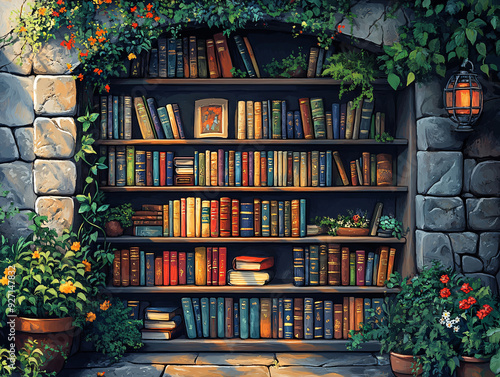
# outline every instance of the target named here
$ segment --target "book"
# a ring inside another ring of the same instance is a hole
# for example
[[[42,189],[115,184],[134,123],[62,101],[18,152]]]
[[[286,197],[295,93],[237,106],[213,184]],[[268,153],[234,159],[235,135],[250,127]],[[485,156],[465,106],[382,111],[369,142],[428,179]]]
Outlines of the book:
[[[363,185],[369,186],[370,184],[370,153],[368,152],[363,152],[362,155],[362,167],[363,181]]]
[[[167,76],[167,39],[163,37],[159,37],[161,38],[158,38],[158,73],[159,77],[164,78],[168,77]]]
[[[172,132],[172,128],[168,114],[166,107],[158,107],[157,110],[158,116],[166,139],[173,139],[174,137]]]
[[[383,153],[381,153],[376,155],[376,161],[377,169],[376,167],[377,175],[376,173],[377,183],[378,186],[389,186],[393,184],[393,172],[392,155]]]
[[[230,285],[241,286],[259,286],[267,284],[272,279],[273,275],[270,271],[242,271],[228,270],[228,280]]]
[[[181,298],[181,304],[182,304],[184,320],[185,322],[186,334],[188,338],[193,339],[197,337],[197,333],[195,319],[192,302],[190,298]]]
[[[309,98],[299,98],[299,105],[301,117],[301,121],[303,130],[304,138],[307,139],[314,139],[314,133],[312,121],[311,109],[310,102]]]
[[[201,78],[208,78],[209,76],[207,60],[206,42],[205,39],[197,39],[197,56],[198,76]]]
[[[318,61],[319,48],[315,47],[311,47],[310,49],[309,56],[307,72],[306,77],[311,78],[315,77],[317,63]]]
[[[310,263],[309,276],[310,280],[309,285],[313,286],[315,285],[319,285],[319,249],[318,245],[311,245],[309,249],[310,251]]]
[[[240,338],[245,339],[249,338],[249,299],[247,298],[239,298],[239,304],[240,334]]]
[[[218,250],[219,257],[218,270],[218,284],[219,286],[226,285],[226,281],[227,261],[227,248],[225,247],[219,247]]]
[[[278,298],[272,298],[272,308],[271,313],[272,311],[271,320],[272,338],[277,340],[278,336],[278,324],[279,320],[278,303]]]
[[[130,284],[130,262],[129,255],[130,257],[129,250],[127,249],[122,249],[120,255],[120,262],[119,264],[120,268],[121,286],[129,286]],[[115,256],[116,258],[116,253]]]
[[[374,253],[373,267],[372,284],[374,286],[378,285],[377,284],[378,270],[379,264],[379,260],[380,256],[378,252]]]
[[[217,300],[217,337],[220,338],[224,338],[225,334],[225,301],[223,297],[218,297]]]
[[[279,100],[273,100],[272,102],[271,115],[271,120],[272,128],[271,126],[272,134],[271,132],[272,138],[273,139],[280,139],[282,138],[281,133],[281,101]]]
[[[251,62],[257,78],[260,78],[260,72],[254,53],[251,45],[250,42],[247,37],[243,37],[243,40],[247,49],[248,53],[250,57]]]
[[[204,297],[200,299],[201,312],[202,332],[203,338],[209,338],[210,334],[210,317],[209,310],[210,306],[208,297]]]
[[[314,139],[326,139],[326,128],[325,115],[323,103],[323,98],[311,98],[310,101],[311,113],[314,131]]]
[[[294,336],[294,316],[293,303],[293,299],[289,298],[284,298],[283,301],[284,312],[283,337],[285,339],[292,339]]]
[[[189,48],[189,37],[183,37],[182,40],[182,60],[184,77],[189,79],[190,75],[190,69]]]
[[[209,323],[209,337],[212,338],[217,338],[217,299],[212,297],[210,298],[209,299],[209,318],[210,316]]]
[[[318,56],[315,73],[315,77],[319,77],[322,75],[323,67],[323,63],[325,56],[325,50],[324,48],[320,48],[319,51]]]
[[[374,107],[374,102],[372,98],[371,102],[364,98],[361,110],[361,119],[359,127],[359,139],[368,139],[371,124],[371,120]]]
[[[378,324],[384,321],[384,317],[383,310],[382,306],[384,302],[384,300],[380,298],[373,298],[371,304],[371,309],[373,309],[374,313],[373,318],[375,326],[376,327],[378,327]]]
[[[355,115],[353,129],[352,135],[352,139],[359,139],[360,126],[362,109],[364,100],[362,98],[355,110]]]
[[[211,78],[216,78],[220,77],[219,69],[217,59],[216,57],[215,44],[213,39],[207,39],[206,41],[207,59],[208,64],[209,76]]]
[[[367,258],[365,274],[365,285],[367,286],[371,286],[373,285],[372,281],[373,273],[374,256],[374,252],[369,252]]]
[[[262,102],[256,101],[254,103],[254,138],[257,139],[261,139],[263,138],[263,134],[262,113]]]
[[[260,338],[272,338],[272,307],[271,298],[261,298],[260,301]]]
[[[229,237],[231,234],[231,198],[226,197],[222,197],[220,200],[220,237]]]
[[[242,37],[238,35],[234,36],[234,38],[237,48],[239,52],[244,64],[250,78],[255,77],[256,77],[256,73],[253,66],[247,47]]]
[[[170,320],[144,320],[144,328],[148,329],[167,330],[171,330],[179,326],[182,321],[182,316],[178,315],[176,316]]]
[[[179,269],[178,260],[178,252],[176,251],[171,251],[170,254],[170,285],[178,285],[179,281],[179,277],[178,273]]]
[[[240,208],[240,237],[251,237],[254,235],[253,222],[254,224],[253,217],[253,203],[241,203]],[[272,228],[272,223],[271,226]]]
[[[177,328],[169,330],[160,330],[154,329],[156,330],[142,329],[141,332],[141,338],[143,341],[148,340],[168,340],[173,339],[181,335],[182,333],[182,329],[181,327],[177,327]]]
[[[350,252],[352,253],[349,253],[349,285],[354,286],[356,285],[356,255],[354,252]]]
[[[175,306],[171,306],[167,307],[147,307],[145,310],[145,320],[158,321],[171,321],[175,318],[180,318],[180,314],[182,313],[182,308]]]
[[[194,264],[195,272],[195,285],[207,285],[207,253],[205,247],[196,247],[194,254],[195,260]]]
[[[304,334],[304,339],[313,339],[314,337],[314,300],[311,298],[304,298]]]
[[[319,285],[327,285],[328,279],[328,248],[326,244],[320,244],[319,247]]]
[[[259,298],[251,298],[249,301],[250,308],[249,309],[249,332],[250,338],[255,339],[260,338],[260,302]]]
[[[151,114],[152,119],[156,134],[158,137],[158,139],[164,139],[166,138],[162,124],[160,121],[159,115],[157,111],[157,107],[154,98],[148,98],[146,101],[149,110]]]
[[[305,237],[306,235],[306,226],[307,228],[306,221],[306,199],[300,199],[300,203],[299,216],[300,216],[299,221],[299,236],[301,237]]]
[[[231,234],[234,238],[239,236],[239,230],[240,232],[239,225],[240,213],[239,200],[237,199],[232,199],[231,202],[231,226],[232,224]]]
[[[231,297],[227,297],[224,299],[225,309],[224,307],[225,315],[225,338],[232,338],[234,334],[234,330],[233,309],[233,298]]]
[[[117,250],[116,249],[114,253],[113,266],[113,286],[120,286],[121,284],[121,251]]]
[[[108,101],[107,96],[101,96],[100,99],[100,131],[99,135],[100,139],[107,139],[107,114],[108,112],[107,107],[107,103]]]
[[[287,122],[286,124],[287,118],[286,120],[287,115],[287,111],[286,106],[287,108],[286,100],[281,100],[281,137],[282,139],[286,139],[287,137]]]
[[[382,212],[383,207],[383,203],[382,202],[378,202],[375,207],[372,217],[370,221],[370,226],[369,235],[372,236],[376,236],[379,223]]]
[[[395,258],[396,249],[394,248],[390,248],[389,251],[389,256],[387,269],[387,273],[386,277],[388,281],[393,271]]]
[[[334,304],[333,309],[333,319],[334,323],[333,325],[334,333],[333,335],[334,339],[342,339],[342,335],[343,331],[342,326],[342,319],[343,311],[342,304]]]
[[[180,114],[180,109],[178,105],[178,104],[173,103],[172,106],[176,123],[176,124],[178,131],[180,140],[181,139],[185,139],[182,122]]]
[[[348,339],[349,325],[349,298],[347,297],[343,297],[342,312],[343,310],[342,317],[342,339]]]
[[[346,112],[345,131],[345,139],[353,139],[353,132],[355,116],[355,109],[353,109],[353,101],[349,101],[347,104]]]
[[[364,302],[363,298],[355,298],[355,323],[354,330],[358,332],[361,328],[363,322]]]
[[[314,304],[314,338],[322,338],[324,335],[324,312],[323,301],[315,301]]]
[[[348,247],[342,247],[341,252],[341,282],[343,286],[349,285],[350,281],[350,273],[349,262],[350,262],[349,258],[350,254],[349,249]]]
[[[328,285],[341,285],[341,253],[339,244],[328,244]]]
[[[279,297],[278,302],[278,338],[281,339],[284,337],[284,299]]]
[[[365,256],[366,258],[365,251],[366,250],[356,250],[356,285],[359,286],[364,286],[365,284],[365,271],[366,263]]]
[[[304,253],[304,249],[300,247],[293,247],[293,261],[294,277],[293,284],[296,286],[304,286],[305,280]]]
[[[135,108],[141,134],[144,139],[155,139],[154,135],[151,123],[150,123],[149,119],[143,99],[140,97],[134,97],[134,108]]]
[[[268,269],[274,266],[274,257],[263,257],[243,256],[239,256],[234,258],[232,263],[233,269],[237,270],[254,271],[259,271],[263,270]]]
[[[333,151],[332,154],[334,160],[341,178],[344,185],[344,186],[348,186],[349,185],[349,181],[346,174],[343,164],[338,151]]]
[[[378,269],[377,276],[376,285],[379,286],[384,286],[384,284],[387,278],[387,272],[389,253],[389,247],[385,246],[381,246],[380,249],[380,253]]]
[[[189,72],[190,78],[197,78],[198,76],[198,66],[197,51],[198,51],[197,47],[197,43],[196,36],[190,36],[189,39]]]
[[[126,159],[125,146],[116,146],[115,159],[116,163],[115,172],[115,183],[117,187],[122,187],[126,185],[126,170],[127,164]]]
[[[167,286],[170,285],[170,252],[168,251],[163,251],[162,255],[163,263],[163,285]],[[145,253],[141,251],[141,256]],[[143,285],[142,282],[141,285]]]
[[[305,321],[304,316],[304,298],[294,298],[293,305],[294,320],[293,321],[293,333],[295,339],[304,339],[304,325]]]
[[[211,200],[210,203],[210,237],[218,237],[219,235],[219,201],[217,200]]]
[[[221,69],[222,77],[228,78],[233,77],[231,70],[233,66],[229,52],[227,41],[227,38],[221,33],[214,34],[213,39],[214,37],[219,64]]]
[[[361,168],[360,162],[361,161],[357,160],[355,162],[356,171],[358,179],[358,181],[360,185],[364,185],[363,176],[363,174]]]
[[[160,286],[163,285],[163,262],[161,257],[156,257],[154,260],[154,285]]]
[[[176,39],[176,72],[175,76],[178,78],[183,78],[184,76],[184,71],[183,50],[183,40],[179,38],[180,39]]]

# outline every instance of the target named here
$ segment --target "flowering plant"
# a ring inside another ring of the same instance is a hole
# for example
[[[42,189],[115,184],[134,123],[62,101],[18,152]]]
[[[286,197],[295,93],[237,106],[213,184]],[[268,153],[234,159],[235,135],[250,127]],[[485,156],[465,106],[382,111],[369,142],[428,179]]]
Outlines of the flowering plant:
[[[316,217],[314,221],[317,225],[322,226],[326,226],[328,229],[328,234],[335,236],[338,228],[368,228],[369,224],[369,221],[367,217],[367,211],[363,212],[359,208],[356,212],[348,209],[348,215],[344,215],[340,214],[335,218],[327,217]]]

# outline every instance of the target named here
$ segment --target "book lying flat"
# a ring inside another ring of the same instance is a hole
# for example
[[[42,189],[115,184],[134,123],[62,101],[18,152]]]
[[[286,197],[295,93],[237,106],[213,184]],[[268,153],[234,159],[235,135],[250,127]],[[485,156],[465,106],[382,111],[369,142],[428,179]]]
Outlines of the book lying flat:
[[[144,325],[145,329],[171,330],[177,328],[182,321],[182,319],[180,315],[176,316],[171,320],[169,321],[157,320],[144,320]]]
[[[244,286],[248,285],[253,286],[264,285],[268,283],[272,279],[273,275],[272,271],[242,271],[228,270],[229,282],[230,285],[240,285]]]
[[[274,263],[274,257],[263,257],[243,256],[239,256],[233,259],[233,267],[235,270],[256,271],[264,270],[273,267]]]
[[[142,340],[169,340],[178,337],[182,332],[182,326],[181,326],[171,330],[160,330],[142,329],[141,332],[142,336]]]
[[[172,306],[170,307],[147,307],[145,311],[145,320],[162,321],[168,321],[172,320],[176,316],[182,314],[182,310],[180,307]]]

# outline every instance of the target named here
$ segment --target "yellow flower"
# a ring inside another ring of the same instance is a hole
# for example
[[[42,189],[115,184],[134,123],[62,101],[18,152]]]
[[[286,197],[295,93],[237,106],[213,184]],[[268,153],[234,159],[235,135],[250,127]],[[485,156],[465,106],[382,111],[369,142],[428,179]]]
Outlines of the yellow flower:
[[[76,288],[71,281],[68,281],[68,282],[61,284],[59,288],[60,292],[67,294],[70,294],[75,292],[76,290]]]
[[[39,250],[36,250],[33,252],[32,259],[36,259],[40,258]]]
[[[91,270],[91,263],[86,260],[83,260],[82,262],[85,266],[85,270],[86,272],[90,272]]]
[[[88,312],[90,313],[87,313],[86,320],[88,322],[92,322],[96,319],[96,315],[92,312]]]
[[[307,24],[304,20],[301,25],[302,27],[306,27],[307,25]]]
[[[72,247],[71,245],[71,250],[75,251],[79,251],[81,247],[80,242],[73,242]]]
[[[72,64],[68,63],[66,63],[68,70],[70,70],[71,72],[72,68]]]
[[[100,309],[104,311],[106,311],[111,305],[110,301],[108,300],[107,300],[103,302],[104,303],[100,305]]]
[[[11,268],[11,266],[9,266],[5,268],[4,273],[5,276],[9,275],[9,272]]]
[[[137,58],[135,54],[134,53],[130,53],[128,56],[128,60],[136,59]]]
[[[9,281],[7,277],[5,275],[1,280],[0,278],[0,283],[3,285],[8,285]]]
[[[40,8],[38,11],[41,16],[44,16],[46,12],[46,8]]]

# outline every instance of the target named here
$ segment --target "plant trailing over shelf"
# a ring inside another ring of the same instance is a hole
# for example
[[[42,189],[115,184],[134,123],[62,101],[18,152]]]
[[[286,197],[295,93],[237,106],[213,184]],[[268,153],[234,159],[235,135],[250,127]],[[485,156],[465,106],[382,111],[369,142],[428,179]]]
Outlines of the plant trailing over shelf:
[[[369,224],[369,220],[367,217],[367,211],[364,212],[358,209],[357,211],[348,210],[348,215],[344,215],[340,214],[335,218],[325,216],[323,217],[317,217],[313,220],[316,225],[328,228],[328,234],[333,236],[337,236],[337,230],[340,228],[368,228]]]
[[[384,132],[380,135],[376,135],[375,138],[376,142],[385,143],[394,141],[394,137],[389,134],[390,133]]]
[[[264,70],[272,77],[282,77],[286,78],[295,77],[304,77],[307,66],[307,55],[300,50],[296,56],[293,50],[288,57],[283,58],[280,62],[273,58],[271,62],[264,67]]]
[[[232,67],[230,71],[234,78],[244,78],[248,77],[248,73],[245,71],[236,68],[236,67]]]
[[[405,230],[403,230],[403,223],[398,220],[392,216],[385,216],[387,215],[380,217],[379,228],[380,228],[385,231],[391,231],[392,236],[396,237],[396,238],[400,239],[404,236],[409,232],[409,227]]]

